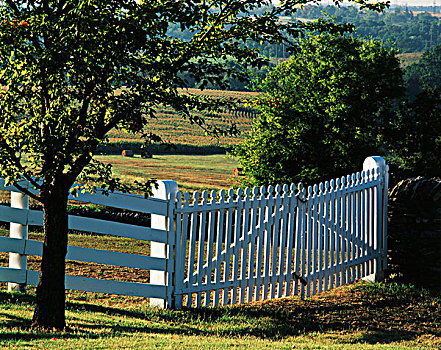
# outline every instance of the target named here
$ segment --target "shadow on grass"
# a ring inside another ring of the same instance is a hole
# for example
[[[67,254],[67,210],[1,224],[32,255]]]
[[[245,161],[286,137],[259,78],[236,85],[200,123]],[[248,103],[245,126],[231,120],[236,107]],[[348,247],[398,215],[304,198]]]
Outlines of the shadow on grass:
[[[405,308],[409,314],[413,313],[404,302],[400,304],[392,302],[386,306],[383,300],[367,300],[350,295],[331,298],[301,300],[297,298],[289,298],[235,306],[176,310],[159,310],[147,308],[129,309],[77,302],[67,302],[66,310],[80,313],[85,312],[97,314],[95,323],[84,322],[80,320],[67,320],[75,328],[75,332],[34,332],[29,326],[29,319],[8,315],[7,311],[0,314],[5,320],[0,323],[3,329],[0,340],[33,340],[57,337],[62,338],[78,338],[86,336],[90,338],[113,336],[123,333],[152,333],[165,334],[232,337],[253,336],[263,339],[282,339],[286,337],[317,332],[349,332],[356,331],[359,336],[351,337],[346,342],[353,343],[386,344],[399,341],[407,341],[415,339],[422,334],[431,334],[441,337],[441,330],[435,326],[421,327],[421,310],[414,311],[419,313],[419,319],[409,315],[399,320],[396,315]],[[0,303],[3,305],[19,303],[32,307],[34,300],[33,296],[0,292]],[[100,324],[100,314],[110,316],[120,316],[133,320],[133,325],[117,324],[105,321]],[[427,310],[425,317],[432,326],[440,315],[430,316],[431,310]],[[146,325],[136,325],[136,320],[151,321]],[[98,330],[106,335],[93,334]]]
[[[35,301],[35,297],[32,295],[24,293],[14,292],[8,292],[0,291],[0,305],[7,303],[13,303],[20,302],[18,303],[28,304],[31,306],[33,305]]]
[[[373,344],[371,345],[378,344],[385,344],[398,341],[409,341],[415,339],[416,335],[418,335],[413,332],[408,332],[396,330],[384,331],[386,330],[379,330],[373,331],[363,333],[363,335],[355,341],[350,342],[353,343],[360,343]]]
[[[24,326],[30,321],[26,318],[9,314],[5,312],[0,312],[0,318],[8,319],[7,320],[5,323],[7,324],[6,327],[11,328],[15,328]]]
[[[30,331],[26,332],[22,330],[11,330],[11,331],[0,334],[0,341],[18,341],[22,342],[49,339],[80,339],[85,337],[84,333],[68,333],[64,332],[62,333],[58,332],[54,332]],[[87,334],[87,339],[95,339],[102,338],[102,335]]]

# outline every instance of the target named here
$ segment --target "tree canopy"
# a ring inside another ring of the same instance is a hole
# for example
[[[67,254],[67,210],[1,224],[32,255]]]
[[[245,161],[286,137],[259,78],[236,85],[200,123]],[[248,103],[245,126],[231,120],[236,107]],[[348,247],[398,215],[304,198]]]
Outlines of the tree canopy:
[[[384,130],[390,121],[395,102],[403,93],[402,73],[394,51],[383,48],[378,42],[361,40],[347,35],[339,36],[327,34],[322,34],[303,39],[289,61],[279,65],[268,75],[261,85],[264,95],[255,102],[262,115],[254,123],[252,132],[243,143],[235,147],[232,154],[238,157],[246,175],[245,183],[252,185],[289,183],[301,181],[308,183],[327,180],[358,170],[365,157],[374,154],[384,154],[383,140]]]
[[[424,52],[420,60],[406,69],[406,79],[409,85],[408,89],[409,94],[413,97],[424,90],[441,91],[441,43],[430,50]]]
[[[400,179],[416,176],[439,177],[441,170],[441,159],[439,155],[441,151],[441,43],[423,54],[420,61],[406,68],[405,78],[407,83],[408,99],[403,101],[397,110],[396,117],[390,133],[387,137],[390,151],[389,163]]]
[[[441,96],[438,90],[428,90],[423,90],[413,98],[409,100],[403,100],[397,109],[388,131],[386,131],[385,136],[388,151],[387,156],[387,160],[390,166],[393,179],[392,183],[411,177],[421,176],[428,177],[441,177],[441,160],[440,156],[441,150]]]
[[[267,0],[192,1],[184,0],[3,0],[0,7],[0,175],[43,204],[45,240],[33,322],[35,326],[63,328],[65,324],[64,309],[64,261],[67,250],[68,219],[67,212],[67,201],[69,190],[75,181],[94,175],[112,190],[119,184],[109,177],[109,169],[92,161],[94,150],[112,128],[120,128],[132,132],[139,132],[147,125],[146,137],[156,138],[148,133],[148,119],[154,117],[157,104],[168,104],[177,110],[183,117],[215,134],[223,132],[205,124],[203,120],[192,115],[193,109],[216,108],[213,104],[188,94],[179,94],[178,89],[185,86],[184,76],[188,75],[203,86],[211,81],[225,88],[225,77],[245,78],[244,73],[222,63],[226,59],[232,59],[250,67],[259,67],[266,61],[254,50],[247,47],[246,42],[261,40],[290,45],[290,38],[299,36],[305,28],[313,30],[340,31],[348,27],[320,21],[310,23],[294,22],[280,23],[279,16],[293,13],[299,4],[306,4],[307,0],[285,0],[274,6]],[[180,39],[168,34],[168,27],[178,25],[181,30],[193,33],[192,38]],[[364,0],[353,0],[363,8],[382,10],[386,5],[382,3],[372,4]],[[20,185],[23,178],[40,191],[36,195]],[[264,6],[271,6],[257,16],[251,12]]]
[[[301,18],[314,19],[329,16],[333,18],[338,22],[345,22],[353,24],[356,29],[352,35],[362,38],[372,38],[382,42],[384,46],[399,48],[402,53],[419,52],[428,50],[435,46],[441,42],[441,19],[428,12],[433,8],[428,6],[423,7],[411,6],[390,8],[382,13],[370,11],[361,11],[357,8],[353,6],[327,6],[309,6],[298,11],[296,15]]]

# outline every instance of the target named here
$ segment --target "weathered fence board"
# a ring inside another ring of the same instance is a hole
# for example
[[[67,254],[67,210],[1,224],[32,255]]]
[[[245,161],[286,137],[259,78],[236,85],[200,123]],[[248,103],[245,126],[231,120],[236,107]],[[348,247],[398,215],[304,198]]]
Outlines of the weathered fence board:
[[[129,224],[87,217],[83,217],[74,215],[69,215],[68,220],[69,229],[79,231],[92,232],[148,241],[153,241],[163,243],[167,243],[167,231],[152,228],[148,227]],[[43,215],[42,211],[24,209],[2,206],[0,212],[0,221],[4,221],[16,223],[23,225],[38,226],[43,226]]]
[[[15,269],[0,267],[0,281],[6,282],[10,282],[22,284],[27,282],[27,272],[29,272],[25,270]]]

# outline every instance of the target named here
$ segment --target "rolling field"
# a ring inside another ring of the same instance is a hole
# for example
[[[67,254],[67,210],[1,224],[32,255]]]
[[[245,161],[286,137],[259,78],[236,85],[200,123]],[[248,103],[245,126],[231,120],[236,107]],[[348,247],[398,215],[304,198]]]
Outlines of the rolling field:
[[[236,109],[227,109],[221,110],[215,113],[196,113],[196,115],[203,116],[208,124],[224,128],[229,128],[234,122],[240,134],[236,136],[224,137],[217,139],[205,134],[203,130],[184,119],[173,110],[165,106],[161,107],[157,110],[157,119],[149,119],[146,129],[160,136],[164,141],[168,142],[195,145],[230,145],[238,143],[243,139],[243,135],[250,130],[252,121],[256,114],[254,110],[246,104],[258,95],[258,93],[250,92],[236,92],[230,91],[208,90],[201,91],[196,89],[189,89],[187,93],[214,99],[230,99],[232,98],[240,100],[239,105]],[[128,134],[122,131],[114,129],[109,134],[109,138],[111,142],[120,141],[129,141],[138,140],[140,136]]]
[[[153,178],[159,180],[173,180],[177,182],[180,190],[185,191],[221,189],[226,189],[233,186],[233,169],[239,164],[234,159],[228,158],[224,155],[155,155],[151,158],[144,159],[137,155],[132,158],[126,157],[119,155],[109,155],[107,156],[95,156],[96,159],[104,163],[111,163],[113,170],[115,176],[120,178],[124,181],[131,182],[135,180],[142,181]]]
[[[141,181],[153,178],[159,180],[173,180],[177,182],[180,190],[185,191],[221,189],[226,189],[234,185],[233,169],[238,166],[238,162],[223,155],[154,155],[152,159],[143,159],[138,155],[132,158],[127,158],[120,155],[103,155],[95,156],[96,159],[104,163],[112,163],[114,175],[128,182]],[[216,99],[238,99],[240,102],[236,110],[223,110],[216,113],[210,113],[202,114],[208,124],[226,128],[235,123],[240,132],[238,136],[222,137],[217,139],[205,134],[203,130],[184,119],[170,108],[162,107],[158,110],[158,119],[150,119],[146,129],[161,136],[164,141],[180,144],[196,146],[208,146],[212,145],[229,146],[236,144],[243,140],[245,134],[251,130],[252,121],[257,112],[247,105],[247,101],[257,97],[259,93],[209,90],[202,91],[195,89],[190,89],[185,93]],[[109,142],[134,141],[140,141],[139,136],[128,134],[120,130],[112,130],[109,134]]]

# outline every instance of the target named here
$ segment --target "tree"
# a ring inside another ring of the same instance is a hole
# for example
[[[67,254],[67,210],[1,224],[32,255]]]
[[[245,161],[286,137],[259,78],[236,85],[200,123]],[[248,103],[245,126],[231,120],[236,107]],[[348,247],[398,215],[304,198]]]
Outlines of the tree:
[[[391,169],[392,180],[391,184],[394,185],[400,180],[412,177],[423,176],[428,178],[441,176],[441,159],[439,155],[441,154],[441,94],[436,90],[424,90],[411,100],[403,100],[396,112],[394,119],[391,122],[391,126],[385,136],[389,151],[387,159]]]
[[[419,62],[407,67],[405,77],[408,84],[408,92],[411,97],[415,97],[416,95],[424,90],[429,90],[433,91],[436,90],[441,91],[441,43],[430,50],[423,53],[423,54]]]
[[[95,175],[112,191],[119,183],[109,177],[109,169],[92,160],[94,150],[112,128],[121,128],[131,132],[140,132],[151,117],[155,117],[155,105],[166,104],[172,106],[185,118],[214,134],[223,133],[190,113],[197,108],[215,108],[214,104],[178,91],[186,83],[181,77],[188,74],[203,86],[211,82],[225,88],[225,77],[245,78],[244,74],[224,65],[218,60],[233,59],[251,67],[259,67],[266,61],[245,45],[248,40],[267,40],[274,43],[289,43],[289,39],[300,35],[304,27],[337,31],[347,27],[321,21],[314,23],[279,23],[278,17],[295,11],[295,5],[308,0],[284,1],[259,15],[251,15],[251,11],[272,3],[266,0],[191,1],[185,0],[5,0],[0,3],[0,174],[28,195],[42,203],[44,211],[44,246],[33,323],[36,327],[61,328],[65,326],[64,305],[65,301],[64,280],[68,233],[67,199],[71,187],[76,180]],[[192,33],[190,40],[182,40],[167,34],[171,25],[178,25],[181,30]],[[35,194],[20,185],[21,178],[29,181],[39,192]],[[382,9],[385,4],[367,5],[364,0],[353,0],[365,8]]]
[[[402,101],[396,113],[396,117],[392,122],[390,133],[385,136],[390,150],[389,162],[397,180],[416,176],[435,177],[440,177],[441,161],[439,156],[441,149],[441,43],[423,54],[418,63],[413,64],[406,69],[405,76],[408,99]]]
[[[289,61],[279,65],[268,75],[261,86],[265,93],[256,102],[256,106],[262,114],[254,123],[251,133],[243,143],[235,147],[232,154],[238,157],[246,176],[244,183],[251,185],[320,181],[343,175],[350,171],[356,171],[366,156],[374,154],[383,154],[382,137],[391,117],[395,101],[403,92],[402,72],[394,52],[383,48],[377,41],[365,41],[348,36],[322,34],[301,40],[296,51]]]

